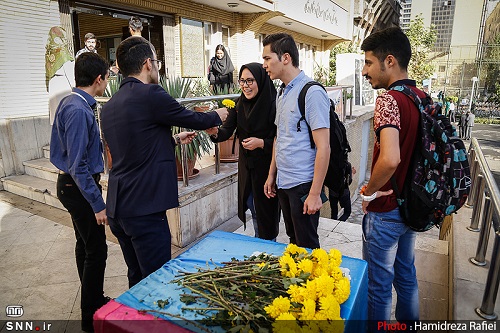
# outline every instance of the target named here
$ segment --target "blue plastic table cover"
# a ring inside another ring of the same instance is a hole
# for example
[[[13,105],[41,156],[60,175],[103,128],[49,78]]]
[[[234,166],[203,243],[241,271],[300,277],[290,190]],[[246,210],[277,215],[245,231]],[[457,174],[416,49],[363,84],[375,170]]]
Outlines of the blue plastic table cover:
[[[264,252],[275,255],[280,256],[288,245],[238,234],[220,231],[213,231],[184,253],[169,261],[162,267],[144,279],[139,283],[118,297],[115,301],[132,308],[139,310],[156,310],[168,312],[188,320],[182,321],[164,314],[152,313],[154,315],[166,320],[172,320],[177,324],[193,331],[199,331],[196,327],[189,323],[189,320],[201,320],[200,316],[195,316],[195,311],[182,311],[181,308],[186,306],[180,299],[180,295],[188,291],[177,284],[169,282],[175,279],[179,271],[196,272],[198,268],[215,267],[213,263],[227,262],[234,258],[242,260],[256,251]],[[349,299],[341,305],[340,315],[345,321],[345,332],[363,332],[367,315],[367,264],[364,260],[343,256],[341,266],[349,268],[351,279],[351,291]],[[170,303],[160,310],[155,302],[168,299]],[[208,327],[212,332],[225,332],[221,327]]]

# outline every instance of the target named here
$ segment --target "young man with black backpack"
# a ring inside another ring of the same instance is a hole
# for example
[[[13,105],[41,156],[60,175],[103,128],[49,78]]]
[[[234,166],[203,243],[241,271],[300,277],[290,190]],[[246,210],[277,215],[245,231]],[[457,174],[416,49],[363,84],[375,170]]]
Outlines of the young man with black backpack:
[[[361,48],[365,53],[365,64],[361,72],[375,90],[383,88],[388,91],[377,98],[374,114],[374,129],[376,137],[374,148],[371,175],[369,183],[361,189],[362,208],[365,213],[362,225],[363,233],[363,257],[368,263],[368,315],[370,331],[386,331],[378,323],[391,320],[392,284],[397,292],[396,319],[400,322],[413,322],[419,320],[419,303],[418,288],[414,258],[414,247],[416,234],[404,221],[400,214],[397,199],[390,181],[393,176],[398,187],[402,188],[411,165],[412,154],[419,139],[418,134],[420,112],[415,103],[400,91],[389,90],[393,87],[404,85],[408,87],[421,98],[425,98],[425,93],[416,88],[416,81],[408,79],[407,67],[411,56],[411,47],[407,36],[398,28],[389,28],[372,34],[364,40]]]
[[[317,230],[319,221],[319,211],[322,206],[321,194],[330,159],[330,120],[329,115],[330,101],[324,89],[320,86],[311,86],[305,100],[306,111],[305,119],[301,121],[304,130],[297,131],[297,123],[301,118],[301,114],[298,108],[298,101],[300,92],[307,82],[312,81],[299,68],[299,53],[293,37],[284,33],[267,35],[263,42],[263,67],[272,79],[281,79],[283,85],[276,101],[276,116],[277,134],[273,148],[273,154],[269,174],[264,187],[265,194],[268,198],[278,196],[284,219],[286,231],[291,243],[304,247],[313,248],[320,248]],[[305,120],[310,127],[315,149],[311,149],[311,141]]]

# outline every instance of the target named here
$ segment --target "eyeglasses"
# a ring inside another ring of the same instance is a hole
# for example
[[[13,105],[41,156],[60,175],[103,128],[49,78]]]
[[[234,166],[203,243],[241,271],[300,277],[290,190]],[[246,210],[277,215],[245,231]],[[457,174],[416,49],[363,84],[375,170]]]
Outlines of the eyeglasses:
[[[247,84],[247,86],[251,86],[254,83],[255,79],[240,79],[238,82],[240,86],[245,86],[243,85]]]
[[[154,59],[150,59],[152,63],[153,62],[157,62],[158,70],[161,70],[162,66],[162,64],[161,60]],[[147,62],[147,58],[143,63],[143,65]]]

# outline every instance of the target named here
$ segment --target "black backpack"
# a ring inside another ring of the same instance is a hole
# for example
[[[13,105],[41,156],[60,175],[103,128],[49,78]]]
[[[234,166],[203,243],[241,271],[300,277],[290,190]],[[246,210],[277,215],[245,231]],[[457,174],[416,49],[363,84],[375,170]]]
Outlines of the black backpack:
[[[412,156],[412,160],[401,194],[393,176],[390,180],[397,198],[401,215],[406,224],[415,231],[425,231],[435,226],[440,227],[444,217],[457,211],[466,201],[471,185],[470,173],[466,150],[463,141],[458,137],[455,129],[451,124],[449,118],[441,113],[441,103],[432,103],[432,99],[427,95],[423,100],[407,86],[403,85],[390,88],[408,96],[416,105],[420,113],[418,139]]]
[[[330,98],[329,120],[330,118],[330,148],[331,150],[329,164],[326,176],[323,184],[328,187],[331,192],[332,190],[336,196],[341,196],[345,188],[347,188],[352,181],[351,165],[348,161],[348,154],[351,150],[347,137],[344,125],[340,120],[335,111],[335,103]],[[309,88],[314,85],[318,85],[325,89],[321,84],[315,81],[309,81],[301,90],[298,100],[301,117],[297,123],[297,132],[301,132],[301,123],[302,119],[306,123],[309,133],[311,148],[315,148],[311,129],[305,118],[305,100],[306,94]]]

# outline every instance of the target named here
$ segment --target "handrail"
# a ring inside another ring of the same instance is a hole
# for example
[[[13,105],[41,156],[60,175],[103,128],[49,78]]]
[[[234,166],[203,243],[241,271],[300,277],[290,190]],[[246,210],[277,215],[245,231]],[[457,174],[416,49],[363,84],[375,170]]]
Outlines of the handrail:
[[[223,100],[224,99],[237,99],[241,94],[227,94],[225,95],[216,95],[186,98],[180,98],[176,99],[179,104],[187,106],[193,105],[199,103]],[[189,185],[189,180],[187,174],[187,157],[184,145],[181,145],[181,160],[183,179],[183,186],[186,187]],[[340,87],[342,90],[342,95],[343,103],[341,119],[345,123],[347,107],[347,94],[348,88],[352,92],[354,85],[339,85],[333,87]],[[220,166],[219,145],[218,142],[215,146],[215,173],[220,174]],[[105,104],[112,97],[95,97],[96,101],[100,104]],[[349,119],[352,119],[353,98],[350,98],[350,108]],[[104,159],[105,169],[105,174],[109,171],[107,158]],[[98,117],[100,117],[100,112],[98,112]],[[107,144],[103,140],[103,145]],[[186,129],[181,128],[181,131]],[[102,132],[101,137],[102,139]]]
[[[486,182],[486,186],[490,193],[490,197],[492,201],[495,214],[496,214],[495,225],[495,231],[500,232],[498,221],[500,217],[500,191],[486,160],[482,151],[479,145],[477,138],[472,138],[471,143],[472,150],[474,149],[476,157],[478,160],[482,172]]]
[[[499,226],[500,208],[500,192],[478,142],[477,138],[472,138],[471,144],[469,148],[469,155],[471,168],[472,192],[473,199],[467,203],[471,205],[474,201],[471,225],[468,229],[472,231],[480,231],[476,254],[476,256],[469,259],[471,263],[480,266],[486,265],[485,256],[491,227],[493,226],[495,238],[493,251],[481,305],[474,310],[481,317],[488,320],[495,320],[499,317],[494,311],[496,298],[500,282],[500,230]],[[483,217],[480,230],[478,227],[479,216]],[[485,196],[484,205],[483,202],[483,196]]]

